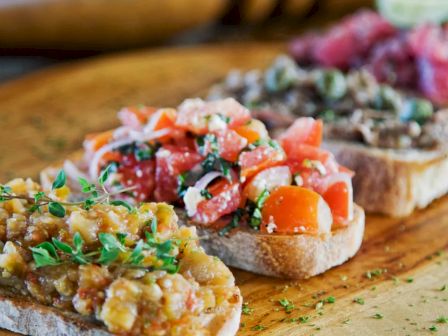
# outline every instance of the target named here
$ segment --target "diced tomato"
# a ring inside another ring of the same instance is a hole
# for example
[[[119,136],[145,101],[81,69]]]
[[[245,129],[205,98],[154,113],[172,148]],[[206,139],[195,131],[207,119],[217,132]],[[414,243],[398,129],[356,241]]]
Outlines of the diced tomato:
[[[308,145],[316,147],[320,146],[322,141],[323,125],[322,120],[316,120],[312,118],[299,118],[279,137],[279,141],[288,156],[290,155],[290,152],[294,152],[296,146],[301,144]]]
[[[261,232],[266,233],[270,233],[274,232],[281,233],[305,233],[312,234],[327,233],[331,231],[332,219],[330,210],[321,196],[312,190],[296,186],[281,186],[271,192],[270,196],[265,201],[262,211],[262,219]]]
[[[258,140],[262,139],[266,139],[270,137],[269,136],[265,125],[260,121],[256,119],[253,119],[243,125],[239,126],[234,129],[239,135],[247,139],[248,143],[253,143]]]
[[[310,170],[304,164],[305,160],[316,161],[322,163],[326,173],[335,173],[339,171],[339,166],[336,161],[332,153],[323,149],[307,145],[302,144],[302,145],[299,144],[289,150],[288,157],[288,164],[291,169],[293,174],[295,173]]]
[[[239,135],[235,131],[227,129],[215,132],[214,134],[216,137],[218,148],[219,155],[223,158],[228,161],[233,162],[237,160],[240,152],[247,144],[247,140]],[[213,145],[210,140],[206,139],[204,147],[204,154],[212,152]]]
[[[110,130],[105,132],[90,134],[89,133],[86,137],[84,142],[84,146],[85,150],[91,152],[95,152],[105,145],[110,142],[113,137],[114,131],[115,130]]]
[[[148,121],[149,117],[155,113],[157,109],[153,107],[142,106],[136,107],[138,106],[129,106],[131,107],[126,107],[122,109],[118,112],[118,117],[124,126],[129,126],[133,128],[139,128]]]
[[[229,98],[217,101],[205,102],[200,99],[189,99],[184,101],[178,108],[178,116],[175,124],[179,127],[197,134],[205,134],[209,132],[210,121],[212,120],[211,116],[217,115],[223,118],[227,119],[227,128],[233,128],[239,126],[250,120],[250,111],[247,109],[232,98]]]
[[[138,161],[133,153],[122,156],[117,172],[122,175],[121,182],[124,187],[136,187],[136,189],[132,191],[134,197],[138,202],[151,200],[152,198],[155,187],[155,159]]]
[[[148,127],[152,130],[156,131],[165,128],[170,128],[175,126],[176,119],[177,115],[177,113],[175,109],[167,108],[157,110],[149,119],[148,122]]]
[[[325,190],[321,193],[323,197],[328,204],[332,212],[335,223],[344,225],[353,218],[353,192],[351,178],[347,173],[339,173],[327,177],[324,181],[324,186]]]
[[[245,181],[252,176],[264,169],[283,163],[285,160],[285,155],[283,151],[278,148],[273,148],[272,146],[265,144],[267,145],[261,145],[257,147],[251,151],[245,151],[240,153],[239,160],[239,164],[241,168],[240,175],[242,181]]]
[[[193,221],[201,224],[211,224],[213,223],[223,216],[236,211],[240,204],[241,196],[240,186],[239,183],[231,182],[225,179],[220,180],[207,189],[213,197],[210,199],[201,201],[197,206],[197,212],[192,218]]]
[[[177,193],[178,181],[178,176],[183,173],[193,168],[197,164],[202,161],[202,156],[186,147],[181,147],[170,145],[166,145],[160,148],[156,154],[156,171],[155,176],[156,180],[155,197],[156,201],[172,202],[178,200],[179,197]]]
[[[290,185],[292,181],[292,178],[290,170],[288,166],[276,166],[265,169],[261,171],[252,178],[245,186],[243,192],[243,197],[255,202],[262,193],[266,190],[270,192],[271,191],[279,186]]]

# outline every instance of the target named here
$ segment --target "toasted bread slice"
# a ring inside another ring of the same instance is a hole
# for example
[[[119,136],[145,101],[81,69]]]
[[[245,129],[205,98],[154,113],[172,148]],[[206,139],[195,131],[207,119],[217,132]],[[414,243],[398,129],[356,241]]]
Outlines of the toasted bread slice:
[[[198,227],[198,234],[201,238],[201,246],[210,254],[218,256],[226,265],[269,276],[296,279],[308,278],[324,272],[329,269],[345,262],[356,254],[360,247],[363,239],[365,219],[364,211],[360,207],[355,205],[354,210],[354,218],[346,227],[333,231],[330,236],[324,237],[302,234],[287,235],[258,233],[253,230],[241,229],[235,229],[225,236],[220,236],[217,231]]]
[[[20,296],[0,286],[0,328],[27,335],[36,336],[41,336],[44,329],[45,335],[66,336],[76,336],[80,335],[89,336],[102,336],[111,335],[103,325],[90,319],[87,319],[78,314],[43,305],[32,301],[27,297]],[[235,293],[240,299],[225,310],[217,309],[215,313],[207,314],[202,318],[208,322],[208,326],[211,334],[220,336],[235,335],[239,329],[242,301],[242,297],[238,288],[235,288]]]
[[[340,141],[331,141],[324,144],[327,149],[334,153],[339,163],[353,170],[356,174],[353,180],[353,185],[355,193],[355,201],[368,212],[374,212],[398,217],[410,215],[415,208],[424,208],[434,200],[442,196],[448,192],[448,150],[434,150],[430,151],[420,150],[398,150],[371,148],[364,145]]]
[[[217,256],[227,265],[264,275],[297,279],[310,277],[322,273],[331,268],[340,265],[355,255],[361,245],[364,233],[365,217],[363,209],[355,205],[353,219],[346,227],[333,231],[330,236],[325,237],[303,234],[287,235],[265,234],[259,233],[253,230],[238,229],[232,230],[230,234],[225,236],[220,236],[217,231],[204,228],[197,226],[198,234],[201,239],[201,246],[210,254]],[[41,182],[43,186],[51,187],[51,183],[61,165],[46,168],[41,173]],[[176,211],[179,217],[179,223],[190,225],[184,210],[178,208]],[[69,158],[75,163],[79,161],[82,156],[79,151]]]

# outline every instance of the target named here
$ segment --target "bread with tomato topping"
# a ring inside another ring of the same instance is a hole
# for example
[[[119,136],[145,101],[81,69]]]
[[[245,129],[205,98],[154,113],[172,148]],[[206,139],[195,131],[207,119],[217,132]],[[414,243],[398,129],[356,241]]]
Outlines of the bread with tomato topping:
[[[106,171],[111,176],[105,188],[112,191],[118,188],[131,188],[125,197],[132,203],[151,200],[170,202],[175,206],[184,224],[194,226],[214,239],[204,239],[204,246],[215,254],[224,256],[229,265],[268,275],[300,278],[312,276],[345,261],[356,253],[361,243],[364,225],[363,211],[353,203],[352,177],[354,173],[338,163],[331,153],[321,147],[323,122],[312,118],[300,118],[276,140],[271,139],[263,123],[251,117],[249,111],[233,99],[206,102],[200,99],[187,99],[176,109],[159,109],[144,107],[123,109],[119,114],[123,126],[112,132],[108,131],[86,138],[85,151],[64,162],[64,167],[70,171],[72,180],[83,178],[94,184]],[[247,244],[254,245],[255,256],[266,255],[267,259],[240,258],[239,253]],[[269,256],[269,250],[280,249],[281,243],[286,248],[281,253],[298,256],[279,263],[281,256],[276,252]],[[42,175],[42,183],[47,187],[58,169],[46,169]],[[227,241],[228,249],[213,247]],[[278,267],[267,271],[276,262]]]

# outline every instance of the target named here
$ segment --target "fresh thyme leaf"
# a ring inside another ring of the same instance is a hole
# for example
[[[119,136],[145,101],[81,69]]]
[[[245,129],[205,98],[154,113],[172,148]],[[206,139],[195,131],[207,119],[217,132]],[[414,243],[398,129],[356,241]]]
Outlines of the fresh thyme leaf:
[[[127,236],[127,234],[125,233],[116,233],[117,238],[119,242],[123,245],[125,244],[125,240]]]
[[[45,197],[45,193],[41,191],[39,192],[37,192],[34,196],[34,201],[36,204],[34,205],[38,205],[37,204],[41,199]]]
[[[76,251],[81,251],[84,243],[84,241],[80,233],[78,232],[76,232],[73,237],[73,243],[75,247]]]
[[[179,265],[169,264],[165,264],[157,268],[159,270],[164,270],[168,272],[170,274],[174,274],[178,272],[179,270]]]
[[[129,258],[129,262],[134,265],[139,265],[143,261],[144,257],[142,253],[144,244],[144,240],[140,240],[135,247],[132,252]]]
[[[52,241],[55,247],[59,250],[68,254],[72,254],[73,252],[73,250],[71,246],[67,244],[62,242],[59,240],[55,238],[52,238]]]
[[[98,182],[100,186],[103,186],[108,179],[109,177],[110,172],[115,168],[115,165],[113,164],[109,164],[101,173],[98,179]]]
[[[62,218],[64,217],[66,213],[65,209],[60,203],[56,202],[52,201],[54,202],[49,202],[48,207],[50,214],[51,214],[56,217]]]
[[[110,233],[98,233],[98,238],[104,249],[108,251],[117,250],[122,252],[126,252],[126,248],[123,245],[117,238],[117,237]]]
[[[31,247],[30,249],[32,252],[32,256],[36,264],[36,267],[41,267],[59,265],[60,261],[58,257],[53,257],[50,253],[46,248],[37,246],[38,247]]]
[[[78,178],[78,183],[79,183],[82,189],[82,192],[87,193],[85,192],[90,192],[90,188],[91,184],[85,179],[81,177]]]
[[[42,248],[48,251],[49,255],[54,258],[57,259],[58,259],[58,255],[54,246],[49,242],[44,242],[36,246],[36,248]]]
[[[114,206],[122,206],[126,208],[129,212],[131,212],[133,211],[133,207],[127,202],[123,200],[114,200],[108,203]]]
[[[12,193],[12,190],[10,186],[0,185],[0,193],[1,193],[4,194],[2,193],[8,194]]]
[[[100,258],[98,259],[98,263],[105,265],[109,264],[113,262],[118,258],[120,251],[121,250],[115,249],[107,250],[106,248],[102,248],[101,251]]]
[[[52,185],[52,190],[58,189],[63,187],[66,183],[66,175],[64,171],[65,170],[60,170],[57,175],[55,180],[54,181]]]

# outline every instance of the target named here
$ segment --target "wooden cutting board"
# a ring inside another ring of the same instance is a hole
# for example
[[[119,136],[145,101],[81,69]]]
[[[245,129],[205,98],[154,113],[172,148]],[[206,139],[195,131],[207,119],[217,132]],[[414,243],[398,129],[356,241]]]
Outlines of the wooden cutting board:
[[[320,276],[304,281],[291,281],[269,278],[235,270],[235,275],[249,309],[247,315],[243,315],[240,335],[448,335],[448,324],[437,323],[435,319],[448,314],[448,197],[405,219],[394,219],[377,216],[368,216],[365,239],[361,251],[351,261]],[[198,95],[233,67],[248,69],[267,65],[283,47],[276,45],[244,44],[240,45],[218,45],[206,47],[149,51],[100,58],[50,69],[0,87],[0,182],[15,176],[37,176],[41,168],[79,148],[85,133],[109,129],[117,125],[115,114],[121,106],[140,103],[164,106],[175,106],[185,98]],[[296,306],[288,315],[277,300],[289,299]]]

